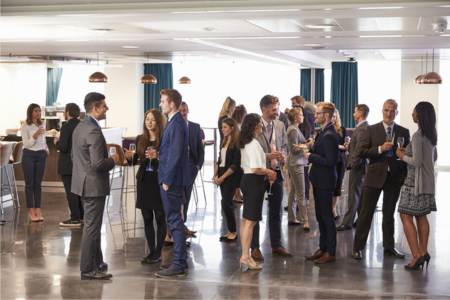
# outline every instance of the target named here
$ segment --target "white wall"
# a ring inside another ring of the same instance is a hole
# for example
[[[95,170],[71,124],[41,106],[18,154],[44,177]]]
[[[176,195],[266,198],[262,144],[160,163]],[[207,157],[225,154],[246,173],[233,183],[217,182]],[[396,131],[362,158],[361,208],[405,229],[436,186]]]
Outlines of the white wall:
[[[439,72],[442,78],[443,82],[439,87],[439,106],[436,110],[438,117],[438,165],[450,167],[450,155],[447,154],[450,153],[450,144],[449,123],[448,121],[450,108],[450,61],[446,60],[441,62]]]
[[[417,130],[417,126],[412,119],[412,112],[416,104],[421,101],[427,101],[433,104],[437,113],[439,104],[439,85],[416,84],[414,81],[417,76],[421,74],[422,68],[420,61],[403,61],[401,71],[401,94],[400,113],[399,123],[410,130],[411,135]]]
[[[20,120],[25,120],[27,107],[31,103],[36,103],[40,105],[45,105],[46,97],[46,92],[47,68],[46,64],[37,64],[12,63],[10,64],[0,64],[0,103],[1,107],[0,112],[0,134],[5,134],[5,130],[9,128],[19,128],[20,124]]]
[[[105,67],[105,73],[108,77],[108,82],[104,86],[104,91],[109,109],[107,113],[107,127],[121,127],[125,128],[125,136],[134,136],[141,133],[142,129],[144,109],[143,98],[143,85],[140,81],[143,74],[143,64],[125,64],[118,66]]]

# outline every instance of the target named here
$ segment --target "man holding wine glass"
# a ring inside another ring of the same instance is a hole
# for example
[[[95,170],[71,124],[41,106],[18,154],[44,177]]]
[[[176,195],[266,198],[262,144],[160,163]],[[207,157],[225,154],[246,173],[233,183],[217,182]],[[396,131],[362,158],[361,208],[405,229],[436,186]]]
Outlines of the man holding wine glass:
[[[272,183],[266,181],[266,190],[268,193],[268,220],[272,254],[284,257],[288,257],[292,256],[283,246],[281,242],[281,205],[283,197],[283,177],[281,168],[285,161],[286,153],[286,130],[284,124],[277,119],[279,102],[277,97],[270,95],[265,95],[260,102],[260,106],[262,113],[261,119],[263,126],[262,133],[256,138],[266,154],[267,168],[274,170],[277,174],[276,180]],[[259,229],[259,222],[254,227],[251,245],[252,252],[251,254],[253,259],[260,262],[264,260],[260,250]]]
[[[383,218],[382,222],[384,255],[399,258],[404,258],[404,254],[400,253],[395,247],[394,234],[394,214],[400,191],[406,176],[407,171],[405,162],[398,160],[395,154],[398,144],[402,146],[409,144],[410,138],[409,130],[399,125],[394,122],[395,118],[398,113],[396,100],[389,99],[384,102],[382,111],[383,117],[383,121],[373,125],[369,126],[361,137],[361,157],[369,159],[369,163],[364,181],[361,204],[353,246],[352,257],[358,260],[362,259],[362,251],[366,244],[377,202],[381,192],[383,191],[383,206],[382,208]]]

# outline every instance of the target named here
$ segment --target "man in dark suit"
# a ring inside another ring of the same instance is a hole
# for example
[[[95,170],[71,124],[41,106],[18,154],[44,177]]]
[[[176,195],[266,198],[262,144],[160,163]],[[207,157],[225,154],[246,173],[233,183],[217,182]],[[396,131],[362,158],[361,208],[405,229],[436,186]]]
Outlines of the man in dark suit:
[[[197,175],[199,171],[202,167],[204,162],[204,145],[203,147],[204,133],[199,124],[192,122],[188,120],[189,109],[187,103],[183,101],[180,106],[179,112],[187,124],[188,126],[189,144],[188,149],[189,155],[189,182],[185,189],[185,202],[183,205],[183,213],[184,221],[186,224],[187,217],[187,213],[190,201],[192,191],[195,181]],[[195,231],[191,231],[186,226],[186,235],[190,237],[195,237]]]
[[[117,154],[108,157],[107,145],[98,121],[105,119],[108,108],[105,101],[105,96],[99,93],[93,92],[86,95],[84,105],[87,115],[84,121],[79,124],[74,130],[72,140],[72,149],[73,167],[71,192],[82,197],[84,208],[84,225],[81,246],[81,257],[80,261],[81,279],[98,279],[102,280],[109,279],[113,276],[107,272],[108,266],[103,260],[103,256],[101,248],[101,228],[106,197],[110,193],[109,172],[119,162],[119,158]]]
[[[265,95],[260,102],[260,106],[262,114],[261,118],[263,126],[262,134],[256,137],[266,154],[267,163],[267,167],[277,172],[277,177],[270,188],[269,181],[266,182],[268,192],[270,191],[268,198],[268,221],[271,246],[273,255],[285,257],[293,256],[283,247],[281,239],[281,205],[283,197],[283,177],[281,169],[285,161],[286,145],[286,131],[283,123],[277,119],[279,102],[277,97],[270,95]],[[264,259],[260,251],[259,230],[259,221],[254,227],[251,244],[252,254],[252,258],[258,261],[263,261]]]
[[[338,152],[339,138],[334,126],[331,122],[335,109],[333,103],[322,102],[317,105],[316,117],[315,121],[322,127],[314,143],[311,153],[304,154],[312,164],[310,174],[310,178],[312,185],[315,204],[316,217],[318,222],[320,233],[320,245],[318,250],[308,258],[318,264],[330,263],[335,261],[336,249],[336,228],[332,212],[332,200],[337,180],[337,175],[336,166],[338,162]]]
[[[54,141],[57,149],[59,150],[58,169],[58,173],[60,174],[64,187],[70,210],[70,219],[59,223],[59,226],[64,227],[73,227],[77,228],[81,227],[81,221],[84,217],[84,212],[81,197],[71,192],[72,170],[73,167],[71,154],[72,150],[72,139],[73,133],[79,122],[80,109],[78,105],[74,103],[68,103],[65,107],[64,115],[66,122],[62,125],[59,137],[55,137]]]
[[[354,109],[353,117],[357,125],[351,136],[351,140],[348,146],[349,155],[347,164],[347,168],[350,169],[349,175],[348,198],[347,210],[344,216],[341,224],[337,227],[337,231],[342,231],[351,229],[353,226],[355,216],[357,211],[359,211],[359,206],[362,189],[363,180],[366,170],[367,163],[365,158],[361,158],[361,149],[360,144],[361,138],[368,126],[367,117],[369,113],[369,107],[364,104],[358,104]]]
[[[187,267],[186,256],[186,236],[182,213],[182,206],[184,202],[184,191],[189,182],[188,133],[188,128],[186,122],[178,111],[182,101],[182,97],[178,91],[173,89],[163,89],[160,93],[161,95],[160,106],[164,114],[168,116],[168,124],[164,131],[160,147],[159,176],[159,182],[161,186],[161,196],[168,226],[174,240],[173,255],[172,261],[169,267],[154,273],[158,277],[164,277],[185,276]]]
[[[394,248],[394,214],[400,191],[407,173],[406,163],[400,160],[395,156],[396,146],[398,137],[404,137],[405,145],[409,144],[410,140],[409,130],[394,123],[394,120],[398,112],[396,100],[389,99],[384,102],[382,113],[383,113],[383,121],[379,123],[369,126],[361,138],[361,157],[369,159],[369,163],[364,181],[360,211],[358,218],[352,253],[352,257],[358,260],[362,258],[362,251],[365,247],[379,196],[383,190],[383,205],[382,209],[383,215],[382,225],[383,233],[383,246],[385,255],[392,256],[399,258],[404,258],[404,255]]]

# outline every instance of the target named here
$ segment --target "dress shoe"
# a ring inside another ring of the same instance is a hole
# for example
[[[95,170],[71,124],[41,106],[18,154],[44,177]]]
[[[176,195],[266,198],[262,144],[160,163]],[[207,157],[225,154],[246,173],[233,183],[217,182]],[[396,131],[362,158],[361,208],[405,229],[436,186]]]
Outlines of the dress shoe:
[[[303,231],[305,232],[309,232],[310,230],[309,224],[307,223],[306,222],[303,226]]]
[[[335,262],[336,258],[336,257],[331,255],[327,252],[325,252],[321,257],[315,260],[314,261],[315,264],[324,264],[328,263]]]
[[[155,273],[155,276],[159,278],[166,278],[181,277],[185,277],[187,274],[184,268],[177,268],[173,266],[168,267],[170,268],[164,269],[163,269]]]
[[[288,226],[297,226],[302,225],[302,223],[297,221],[289,221],[288,224]]]
[[[108,264],[104,262],[103,262],[99,264],[98,267],[98,271],[104,273],[106,273],[108,270]]]
[[[237,237],[237,233],[233,239],[232,237],[232,239],[227,236],[221,236],[219,239],[220,243],[221,242],[229,243],[237,241],[238,235]]]
[[[423,270],[423,267],[426,260],[425,256],[421,256],[416,259],[414,263],[411,262],[403,267],[407,270]]]
[[[288,252],[285,248],[281,247],[277,247],[279,248],[272,248],[272,254],[277,256],[286,257],[292,257],[292,254]]]
[[[307,257],[307,260],[315,260],[319,258],[323,255],[324,255],[325,252],[320,249],[319,249],[315,251],[311,256]]]
[[[196,235],[197,231],[193,231],[191,230],[186,227],[185,230],[186,237],[190,237],[194,238],[198,237]]]
[[[145,257],[141,260],[141,264],[155,264],[161,261],[161,258],[162,257],[158,256],[149,255]]]
[[[405,258],[405,255],[397,250],[398,249],[393,248],[391,249],[384,249],[384,255],[387,256],[391,256],[396,258],[403,259]]]
[[[340,225],[335,229],[338,231],[343,231],[352,229],[352,227],[348,225],[340,224],[342,225]]]
[[[351,256],[353,259],[357,260],[361,260],[362,258],[362,251],[360,250],[353,250]]]
[[[108,280],[112,278],[112,274],[100,272],[92,271],[93,272],[89,272],[81,273],[81,280]]]
[[[264,260],[264,258],[259,248],[255,248],[257,249],[253,249],[251,253],[251,257],[256,261],[259,262],[263,262]]]

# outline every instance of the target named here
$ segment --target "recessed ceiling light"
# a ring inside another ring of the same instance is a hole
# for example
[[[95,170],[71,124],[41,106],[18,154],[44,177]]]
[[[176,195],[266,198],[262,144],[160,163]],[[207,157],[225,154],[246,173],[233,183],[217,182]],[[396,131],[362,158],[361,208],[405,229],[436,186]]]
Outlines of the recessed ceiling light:
[[[331,8],[326,8],[322,10],[326,11],[331,11],[333,9]]]
[[[323,37],[326,38],[328,39],[333,37],[329,35]]]
[[[299,9],[255,9],[253,10],[216,10],[196,11],[176,11],[171,13],[174,14],[201,14],[228,13],[248,13],[269,12],[296,12],[301,10]]]
[[[120,46],[123,48],[126,49],[136,49],[140,47],[138,46],[129,45]]]
[[[309,29],[328,29],[336,27],[336,25],[332,24],[306,24],[305,27]]]
[[[114,29],[110,28],[93,28],[90,30],[96,31],[107,32],[114,31]]]
[[[450,34],[440,34],[441,37],[449,37],[450,35]]]
[[[361,7],[357,9],[362,10],[384,10],[397,9],[401,9],[405,7],[399,6],[391,6],[389,7]]]

